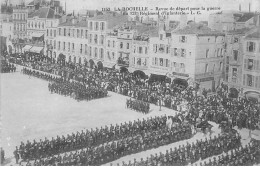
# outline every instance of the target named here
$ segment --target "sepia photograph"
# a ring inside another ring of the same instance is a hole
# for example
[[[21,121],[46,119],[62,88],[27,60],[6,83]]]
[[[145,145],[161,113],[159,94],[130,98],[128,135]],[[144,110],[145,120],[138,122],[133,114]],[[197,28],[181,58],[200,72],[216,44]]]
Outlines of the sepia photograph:
[[[0,151],[0,166],[183,166],[260,166],[260,0],[255,0],[1,0],[0,27]]]

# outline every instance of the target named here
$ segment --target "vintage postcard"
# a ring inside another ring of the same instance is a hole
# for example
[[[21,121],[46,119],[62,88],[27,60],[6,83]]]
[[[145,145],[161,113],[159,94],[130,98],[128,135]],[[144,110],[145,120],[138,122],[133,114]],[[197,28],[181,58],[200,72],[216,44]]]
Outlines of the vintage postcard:
[[[6,166],[260,166],[260,0],[254,0],[2,0],[1,4],[0,27],[1,72],[0,77],[0,131],[1,165]]]

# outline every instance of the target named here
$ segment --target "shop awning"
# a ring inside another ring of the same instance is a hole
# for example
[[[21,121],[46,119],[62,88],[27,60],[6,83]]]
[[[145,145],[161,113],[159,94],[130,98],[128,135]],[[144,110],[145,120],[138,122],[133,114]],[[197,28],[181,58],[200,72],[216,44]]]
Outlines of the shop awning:
[[[44,35],[44,33],[37,32],[33,32],[31,36],[32,37],[38,37],[38,38]]]
[[[29,51],[32,47],[31,45],[27,45],[23,47],[23,51],[25,52]]]
[[[30,50],[30,52],[40,53],[43,49],[43,47],[41,47],[33,46]]]

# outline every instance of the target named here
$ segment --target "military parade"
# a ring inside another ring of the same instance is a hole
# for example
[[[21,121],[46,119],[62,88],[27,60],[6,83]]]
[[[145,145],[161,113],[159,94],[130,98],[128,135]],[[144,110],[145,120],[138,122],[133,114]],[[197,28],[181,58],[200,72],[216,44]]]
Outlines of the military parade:
[[[144,114],[148,114],[150,109],[150,104],[142,101],[136,100],[132,100],[130,99],[132,98],[126,100],[126,107],[130,109],[132,109],[136,111],[140,112]]]
[[[260,15],[257,0],[245,1],[239,0],[235,3],[218,0],[216,7],[209,7],[208,3],[199,4],[200,8],[195,8],[198,4],[194,2],[176,3],[179,8],[174,8],[174,2],[163,2],[172,9],[158,7],[158,2],[147,1],[143,3],[126,0],[124,9],[132,9],[136,12],[122,10],[115,6],[122,5],[120,1],[106,2],[99,0],[94,3],[89,0],[62,1],[58,0],[22,0],[16,1],[6,0],[1,4],[0,29],[1,117],[0,127],[1,135],[0,144],[1,166],[207,166],[260,166],[260,62],[259,58],[260,48]],[[146,2],[147,16],[136,15]],[[182,10],[183,14],[175,13],[164,15],[167,10]],[[152,7],[156,5],[156,15],[152,16]],[[184,12],[187,8],[191,13]],[[116,10],[110,11],[111,6]]]

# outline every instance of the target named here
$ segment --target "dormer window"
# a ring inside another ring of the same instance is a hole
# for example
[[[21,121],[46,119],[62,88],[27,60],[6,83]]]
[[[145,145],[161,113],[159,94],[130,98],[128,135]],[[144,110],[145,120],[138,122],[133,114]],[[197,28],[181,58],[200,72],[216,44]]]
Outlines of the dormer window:
[[[187,40],[186,36],[180,36],[180,39],[179,39],[181,43],[185,43]]]

